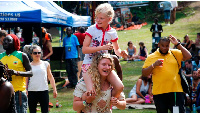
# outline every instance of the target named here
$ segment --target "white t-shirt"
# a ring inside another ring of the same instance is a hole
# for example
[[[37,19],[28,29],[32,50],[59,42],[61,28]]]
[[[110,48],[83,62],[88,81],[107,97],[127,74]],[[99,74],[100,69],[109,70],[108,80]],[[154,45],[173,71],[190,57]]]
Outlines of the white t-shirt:
[[[47,75],[47,68],[49,64],[49,62],[45,61],[41,61],[43,62],[39,65],[31,65],[32,69],[33,76],[31,77],[30,78],[28,86],[28,91],[43,91],[48,90]]]
[[[155,31],[158,31],[158,26],[159,25],[155,24]],[[159,34],[157,33],[155,33],[155,37],[159,37]]]
[[[92,39],[90,44],[89,47],[93,47],[102,46],[107,44],[111,42],[114,42],[118,40],[118,36],[116,30],[110,27],[110,24],[108,27],[105,31],[103,30],[99,27],[97,26],[99,25],[95,24],[91,26],[87,29],[86,34],[92,38],[90,39]],[[92,62],[92,60],[95,55],[95,53],[90,53],[92,54],[85,54],[84,61],[83,59],[83,64],[91,64]],[[103,51],[99,51],[102,53],[108,53],[108,50],[101,50]]]
[[[178,2],[176,1],[171,1],[172,7],[172,9],[176,7],[178,7]]]

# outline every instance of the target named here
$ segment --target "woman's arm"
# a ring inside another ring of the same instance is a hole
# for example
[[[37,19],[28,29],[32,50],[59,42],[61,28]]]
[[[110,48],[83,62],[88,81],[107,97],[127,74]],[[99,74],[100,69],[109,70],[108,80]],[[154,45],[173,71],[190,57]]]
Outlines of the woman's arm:
[[[134,57],[136,54],[137,50],[135,46],[133,46],[135,52],[134,53]]]
[[[152,91],[152,83],[149,83],[148,94],[151,96],[153,96]]]
[[[47,44],[47,46],[50,52],[49,53],[49,54],[44,57],[43,58],[43,59],[47,59],[49,57],[53,54],[53,51],[52,46],[50,41],[48,41]]]
[[[126,49],[127,53],[129,53],[128,50],[128,48]]]
[[[137,56],[140,56],[140,48],[139,48]]]
[[[146,54],[146,58],[148,56],[148,52],[146,46],[144,50]]]
[[[153,100],[152,87],[152,83],[149,83],[149,87],[148,92],[150,101],[153,103],[154,100]]]
[[[92,92],[87,92],[83,93],[81,98],[79,97],[74,96],[73,105],[73,109],[79,113],[82,112],[80,111],[86,107],[84,106],[91,106],[92,101],[94,100],[96,95],[91,93]],[[91,94],[93,95],[90,95]]]
[[[56,98],[57,96],[57,91],[54,78],[51,72],[50,65],[50,63],[47,68],[47,74],[48,78],[50,81],[50,83],[53,89],[53,97]]]
[[[140,90],[142,83],[142,79],[138,79],[137,83],[136,84],[136,93],[141,97],[144,99],[145,99],[145,98],[140,91]]]
[[[26,82],[26,94],[28,97],[28,91],[29,79],[28,77],[25,78]]]
[[[80,111],[85,108],[85,105],[84,107],[83,102],[81,98],[79,97],[74,96],[73,105],[73,110],[78,112],[78,113],[82,112]]]
[[[193,43],[192,39],[191,41],[190,39],[190,45],[189,43],[188,48],[191,48],[191,46]]]

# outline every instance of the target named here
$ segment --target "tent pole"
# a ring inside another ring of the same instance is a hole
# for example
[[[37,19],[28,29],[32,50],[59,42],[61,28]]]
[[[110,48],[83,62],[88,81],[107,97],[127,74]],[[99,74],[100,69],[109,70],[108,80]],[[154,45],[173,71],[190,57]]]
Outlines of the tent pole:
[[[42,50],[43,46],[42,45],[42,23],[39,24],[39,31],[40,29],[39,34],[38,38],[39,36],[39,44]]]

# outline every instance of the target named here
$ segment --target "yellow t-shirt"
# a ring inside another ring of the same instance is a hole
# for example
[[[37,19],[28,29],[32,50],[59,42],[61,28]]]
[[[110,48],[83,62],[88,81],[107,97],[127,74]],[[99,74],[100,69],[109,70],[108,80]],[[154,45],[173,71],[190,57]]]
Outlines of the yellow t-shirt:
[[[155,67],[152,72],[152,76],[153,86],[152,91],[153,95],[164,94],[164,93],[175,92],[183,92],[183,90],[181,84],[181,79],[179,73],[178,75],[179,70],[177,61],[176,60],[177,59],[180,65],[183,58],[182,52],[180,50],[176,49],[172,49],[172,50],[167,52],[169,53],[165,55],[162,55],[159,51],[159,49],[156,49],[158,50],[148,56],[144,63],[143,68],[146,68],[150,66],[159,59],[164,59],[163,66],[164,67],[155,66]],[[176,59],[175,59],[173,55],[174,54],[176,58]],[[172,54],[171,51],[174,53]]]
[[[5,52],[0,54],[0,60],[3,64],[7,64],[9,69],[12,69],[18,71],[25,71],[25,69],[23,65],[22,52],[18,51],[15,51],[9,55],[8,56]],[[12,75],[12,79],[11,83],[13,86],[15,92],[18,91],[24,91],[26,90],[26,86],[25,77],[20,76]]]

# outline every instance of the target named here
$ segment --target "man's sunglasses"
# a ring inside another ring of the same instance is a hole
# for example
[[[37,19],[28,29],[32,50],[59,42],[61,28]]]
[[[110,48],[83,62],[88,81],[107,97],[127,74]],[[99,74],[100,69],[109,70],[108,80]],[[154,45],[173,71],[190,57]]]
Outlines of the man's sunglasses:
[[[41,54],[41,52],[33,52],[34,55]]]

